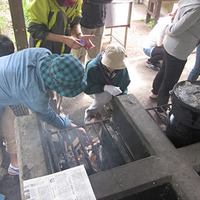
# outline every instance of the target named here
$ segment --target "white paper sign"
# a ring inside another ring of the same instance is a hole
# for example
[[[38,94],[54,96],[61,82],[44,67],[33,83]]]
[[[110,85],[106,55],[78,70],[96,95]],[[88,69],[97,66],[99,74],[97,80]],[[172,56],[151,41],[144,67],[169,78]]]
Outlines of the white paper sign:
[[[95,196],[90,183],[88,176],[84,167],[84,165],[80,165],[63,171],[48,175],[41,177],[28,180],[27,180],[23,182],[25,199],[28,200],[96,200]]]

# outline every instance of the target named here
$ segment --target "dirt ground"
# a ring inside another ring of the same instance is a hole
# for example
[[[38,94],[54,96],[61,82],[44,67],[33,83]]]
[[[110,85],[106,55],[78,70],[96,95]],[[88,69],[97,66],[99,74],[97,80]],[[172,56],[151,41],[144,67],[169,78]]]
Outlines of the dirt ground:
[[[139,101],[145,109],[157,106],[156,105],[156,101],[152,101],[149,97],[152,87],[152,83],[155,76],[157,72],[153,70],[146,67],[145,64],[148,58],[143,52],[143,43],[148,34],[151,30],[144,21],[146,14],[146,7],[142,4],[135,4],[133,11],[133,17],[130,29],[128,31],[126,52],[127,52],[129,63],[128,69],[131,80],[131,82],[128,88],[128,94],[133,94]],[[73,98],[64,98],[62,106],[64,113],[68,113],[73,122],[79,125],[83,124],[84,110],[92,103],[92,99],[87,95],[82,93],[77,96]],[[193,53],[188,57],[188,61],[182,74],[180,80],[186,80],[188,75],[194,64],[195,58],[195,53]],[[123,43],[125,34],[125,30],[124,26],[119,28],[113,28],[113,35],[119,40]],[[104,39],[103,49],[110,41],[110,36],[105,36]],[[111,29],[106,29],[105,34],[109,34]],[[117,42],[114,38],[111,42]]]
[[[129,61],[129,65],[128,69],[131,80],[128,90],[129,90],[128,94],[132,94],[135,95],[144,108],[148,108],[156,106],[156,102],[149,99],[149,95],[151,88],[152,82],[157,72],[145,67],[145,63],[147,59],[142,50],[142,45],[144,40],[150,31],[151,29],[144,22],[145,17],[146,13],[146,7],[142,4],[135,4],[133,10],[133,14],[131,26],[128,31],[127,44],[127,48],[126,48]],[[92,100],[88,95],[82,93],[74,98],[64,98],[62,105],[62,112],[69,115],[70,119],[75,123],[79,125],[83,124],[84,112],[87,107],[91,104]],[[0,192],[6,196],[6,200],[20,200],[20,195],[19,182],[17,177],[13,178],[7,175],[4,180],[0,182]],[[194,53],[189,56],[188,61],[185,68],[180,80],[185,80],[187,77],[194,63],[195,57]],[[113,34],[117,38],[123,43],[125,33],[125,29],[123,27],[119,28],[113,28]],[[110,36],[104,36],[104,48],[109,42]],[[111,31],[108,29],[105,30],[105,35]],[[112,42],[116,42],[113,38]]]
[[[150,30],[145,23],[141,20],[137,21],[133,21],[131,27],[128,31],[127,52],[131,65],[135,65],[137,62],[139,67],[140,65],[140,69],[136,69],[135,67],[130,67],[130,74],[132,74],[135,80],[134,82],[132,81],[129,93],[131,93],[136,90],[134,89],[136,86],[134,83],[136,80],[142,83],[137,76],[138,70],[142,70],[141,74],[142,73],[146,73],[145,70],[147,70],[143,65],[140,59],[145,57],[141,48],[142,44],[140,44],[143,39],[144,35],[147,35]],[[89,106],[92,101],[90,97],[82,93],[74,98],[64,98],[62,105],[63,109],[62,112],[66,114],[68,113],[73,122],[80,125],[83,124],[84,110]],[[3,181],[0,182],[0,193],[5,195],[7,200],[20,200],[20,190],[18,177],[13,177],[9,175],[6,175]],[[117,38],[123,42],[125,32],[125,28],[117,28],[113,30],[113,34]],[[109,36],[104,36],[104,48],[109,42],[110,38]],[[154,76],[155,72],[149,69],[148,73],[150,77]],[[110,31],[110,29],[106,29],[104,34],[108,34]],[[113,38],[112,42],[116,42]]]
[[[0,181],[0,194],[3,194],[5,196],[5,200],[20,200],[21,198],[19,182],[19,180],[18,176],[12,176],[8,174],[6,174],[3,179],[4,180]],[[10,163],[8,155],[5,150],[5,149],[4,145],[2,148],[4,156],[3,163],[2,162],[2,167],[6,169],[6,171]]]

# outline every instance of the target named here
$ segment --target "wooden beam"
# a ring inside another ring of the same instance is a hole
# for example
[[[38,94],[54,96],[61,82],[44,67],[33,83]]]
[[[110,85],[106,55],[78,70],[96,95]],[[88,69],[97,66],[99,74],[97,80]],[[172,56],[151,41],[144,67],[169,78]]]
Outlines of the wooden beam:
[[[13,26],[15,37],[17,49],[18,51],[28,47],[27,37],[26,32],[26,27],[24,17],[22,2],[22,0],[9,0],[9,3],[11,15]]]

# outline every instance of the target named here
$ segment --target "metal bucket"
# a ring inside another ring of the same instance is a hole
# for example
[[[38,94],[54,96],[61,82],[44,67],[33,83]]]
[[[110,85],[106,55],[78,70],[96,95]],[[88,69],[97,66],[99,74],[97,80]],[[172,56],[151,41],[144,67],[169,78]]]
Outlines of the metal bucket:
[[[199,140],[200,142],[200,82],[198,81],[184,81],[180,82],[175,85],[171,94],[172,106],[172,108],[169,114],[168,114],[166,126],[166,134],[167,136],[170,140],[177,148],[198,142]]]
[[[196,142],[200,141],[200,130],[198,129],[191,128],[182,123],[174,117],[174,115],[170,112],[167,117],[166,124],[166,134],[169,139],[174,145],[177,148],[196,143]]]
[[[193,128],[200,129],[200,81],[181,81],[175,85],[171,94],[172,106],[172,112],[175,118],[180,121],[180,122],[186,126]]]

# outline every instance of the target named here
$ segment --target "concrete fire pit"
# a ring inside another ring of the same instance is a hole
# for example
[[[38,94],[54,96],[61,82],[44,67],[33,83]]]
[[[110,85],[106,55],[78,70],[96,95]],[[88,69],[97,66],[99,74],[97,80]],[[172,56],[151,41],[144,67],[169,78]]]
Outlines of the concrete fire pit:
[[[107,170],[90,175],[89,178],[96,197],[99,200],[147,200],[199,200],[200,194],[200,178],[198,174],[200,171],[200,143],[198,143],[180,148],[176,148],[169,140],[147,112],[133,95],[124,95],[113,99],[113,121],[118,128],[121,135],[129,147],[134,153],[135,161]],[[49,174],[45,162],[40,134],[42,127],[35,115],[30,115],[17,118],[15,123],[18,136],[18,149],[20,169],[20,181],[26,180],[37,177]],[[21,183],[22,195],[23,200],[23,188]]]

